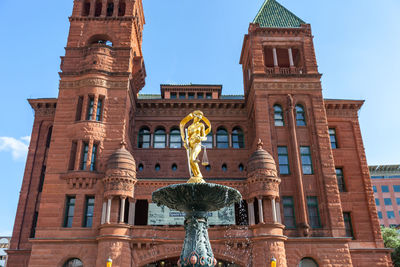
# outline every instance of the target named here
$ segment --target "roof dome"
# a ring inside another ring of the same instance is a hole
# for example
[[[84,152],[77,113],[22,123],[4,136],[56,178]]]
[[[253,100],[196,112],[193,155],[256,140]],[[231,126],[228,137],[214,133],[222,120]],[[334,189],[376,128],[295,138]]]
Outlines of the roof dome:
[[[274,172],[272,173],[276,173],[276,165],[275,161],[272,156],[272,155],[263,149],[263,144],[261,140],[260,139],[257,146],[257,150],[250,156],[248,163],[247,168],[248,173],[250,173],[257,170],[270,170]]]
[[[116,150],[109,158],[107,162],[107,169],[119,169],[136,170],[136,164],[134,159],[131,153],[127,150],[126,149],[124,145],[120,148],[120,149]]]

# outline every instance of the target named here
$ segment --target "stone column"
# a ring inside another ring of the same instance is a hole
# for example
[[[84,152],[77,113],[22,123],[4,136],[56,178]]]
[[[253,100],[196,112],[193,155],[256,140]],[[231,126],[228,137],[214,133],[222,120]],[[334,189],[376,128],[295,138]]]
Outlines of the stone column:
[[[106,17],[107,10],[108,6],[107,0],[102,0],[102,6],[101,17]]]
[[[294,62],[293,57],[292,48],[288,48],[288,53],[289,57],[290,67],[294,67]]]
[[[248,207],[249,221],[249,225],[253,225],[255,224],[255,220],[254,205],[253,201],[249,202],[247,203]]]
[[[114,0],[114,9],[113,16],[116,17],[118,16],[119,6],[119,0]]]
[[[168,132],[166,135],[166,147],[168,148],[170,145],[170,137],[169,139],[170,135]]]
[[[296,183],[296,188],[298,203],[298,207],[299,223],[300,227],[306,229],[300,234],[304,235],[304,232],[307,232],[309,228],[307,213],[307,208],[305,195],[304,191],[303,180],[302,168],[297,137],[296,127],[296,123],[295,108],[293,98],[289,93],[288,98],[288,107],[290,135],[290,140],[292,145],[292,149],[294,156],[294,166],[293,166]]]
[[[94,144],[93,140],[90,140],[88,144],[87,163],[86,161],[86,171],[90,171],[91,162],[92,158],[93,146],[93,142]]]
[[[83,99],[82,108],[81,117],[81,121],[87,120],[86,119],[86,118],[88,110],[88,102],[89,100],[88,95],[84,95]],[[91,9],[92,11],[92,7],[91,5]]]
[[[273,49],[273,56],[274,66],[274,70],[275,74],[279,74],[279,64],[277,55],[277,51],[275,47]]]
[[[95,121],[96,121],[97,109],[99,96],[97,95],[92,96],[94,97],[93,111],[92,115],[92,119],[90,120]]]
[[[101,224],[105,224],[106,220],[107,206],[107,202],[105,201],[103,201],[102,211],[101,220]]]
[[[258,199],[258,203],[259,217],[259,223],[264,223],[263,209],[262,198],[261,196],[256,199]]]
[[[134,225],[135,219],[136,200],[132,199],[129,199],[129,215],[128,224],[133,225]]]
[[[96,0],[91,0],[90,3],[90,14],[88,14],[92,17],[94,16],[96,7]]]
[[[112,197],[109,197],[107,201],[107,208],[106,219],[106,223],[109,224],[110,224],[111,208],[112,201]]]
[[[120,210],[120,223],[124,223],[125,211],[125,202],[126,198],[125,196],[121,196],[120,199],[121,202],[120,207],[121,207]]]
[[[77,146],[75,158],[74,170],[79,170],[80,168],[80,162],[82,155],[82,151],[83,147],[82,142],[80,139],[78,142],[77,140]]]
[[[230,133],[228,133],[228,137],[229,141],[228,140],[229,144],[229,148],[232,148],[233,144],[232,146],[232,134]]]
[[[277,221],[276,203],[275,198],[273,197],[271,198],[272,214],[273,222],[276,223]]]
[[[282,223],[281,212],[280,207],[280,203],[278,202],[276,202],[276,207],[277,217],[277,221],[280,223]]]
[[[154,135],[152,132],[150,135],[150,148],[153,148],[154,146]]]

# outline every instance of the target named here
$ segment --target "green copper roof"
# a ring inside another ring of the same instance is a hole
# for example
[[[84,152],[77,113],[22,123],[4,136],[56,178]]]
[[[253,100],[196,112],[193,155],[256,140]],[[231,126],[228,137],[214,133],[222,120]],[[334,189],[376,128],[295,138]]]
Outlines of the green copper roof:
[[[252,23],[259,23],[260,27],[269,28],[297,28],[301,27],[301,24],[305,24],[305,22],[291,12],[280,4],[275,0],[266,0]]]

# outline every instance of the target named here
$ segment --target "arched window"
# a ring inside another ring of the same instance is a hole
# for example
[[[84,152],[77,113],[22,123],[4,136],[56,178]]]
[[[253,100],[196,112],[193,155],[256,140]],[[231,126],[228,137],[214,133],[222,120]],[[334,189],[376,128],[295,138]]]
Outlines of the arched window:
[[[86,0],[83,4],[82,12],[82,16],[89,16],[90,12],[90,6],[91,8],[90,0]]]
[[[213,134],[211,130],[207,136],[207,140],[203,141],[202,144],[207,148],[212,149],[213,147]]]
[[[164,128],[157,128],[154,134],[154,148],[165,148],[166,146],[166,133]]]
[[[318,267],[318,264],[311,258],[304,258],[300,261],[299,266],[300,267]]]
[[[182,144],[181,139],[180,130],[176,128],[172,128],[174,129],[171,129],[169,138],[170,143],[169,144],[170,148],[181,148]]]
[[[303,106],[298,104],[297,106],[296,104],[296,125],[299,126],[306,126],[306,118],[304,108]]]
[[[217,131],[217,137],[216,135],[217,141],[217,148],[229,148],[229,137],[228,133],[226,129],[222,127],[219,127]]]
[[[46,143],[46,148],[49,148],[50,146],[52,134],[53,128],[53,126],[50,126],[48,132]]]
[[[91,45],[97,44],[110,46],[111,48],[113,45],[113,44],[110,38],[106,35],[94,35],[89,39],[88,44]]]
[[[147,127],[142,127],[139,132],[138,137],[138,148],[150,148],[151,138],[150,129]]]
[[[232,134],[232,147],[235,148],[243,148],[245,147],[244,140],[244,134],[241,128],[239,127],[237,127],[233,129]]]
[[[72,258],[74,259],[70,259],[64,263],[63,267],[83,267],[83,265],[82,261],[77,258]]]
[[[274,118],[275,126],[284,126],[284,119],[283,110],[281,106],[277,104],[275,105],[274,106]]]
[[[113,1],[108,0],[110,1],[107,2],[107,7],[106,16],[109,17],[113,16],[114,9],[114,5]]]
[[[97,17],[101,16],[102,8],[102,4],[101,0],[97,0],[95,6],[95,12],[94,16]]]
[[[119,6],[118,12],[118,16],[125,16],[126,5],[124,1],[120,1]]]

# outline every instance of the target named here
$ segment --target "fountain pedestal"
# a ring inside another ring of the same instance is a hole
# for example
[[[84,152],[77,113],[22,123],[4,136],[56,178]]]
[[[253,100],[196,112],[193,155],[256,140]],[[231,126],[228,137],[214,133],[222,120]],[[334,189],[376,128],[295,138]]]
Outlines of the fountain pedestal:
[[[186,233],[183,247],[180,259],[178,263],[178,267],[213,267],[216,263],[211,247],[208,235],[208,228],[207,213],[213,211],[217,211],[240,201],[242,196],[237,190],[229,187],[215,184],[204,183],[188,184],[178,184],[165,187],[154,192],[152,196],[152,201],[157,204],[166,206],[171,209],[181,211],[186,213],[185,222],[185,229]]]

